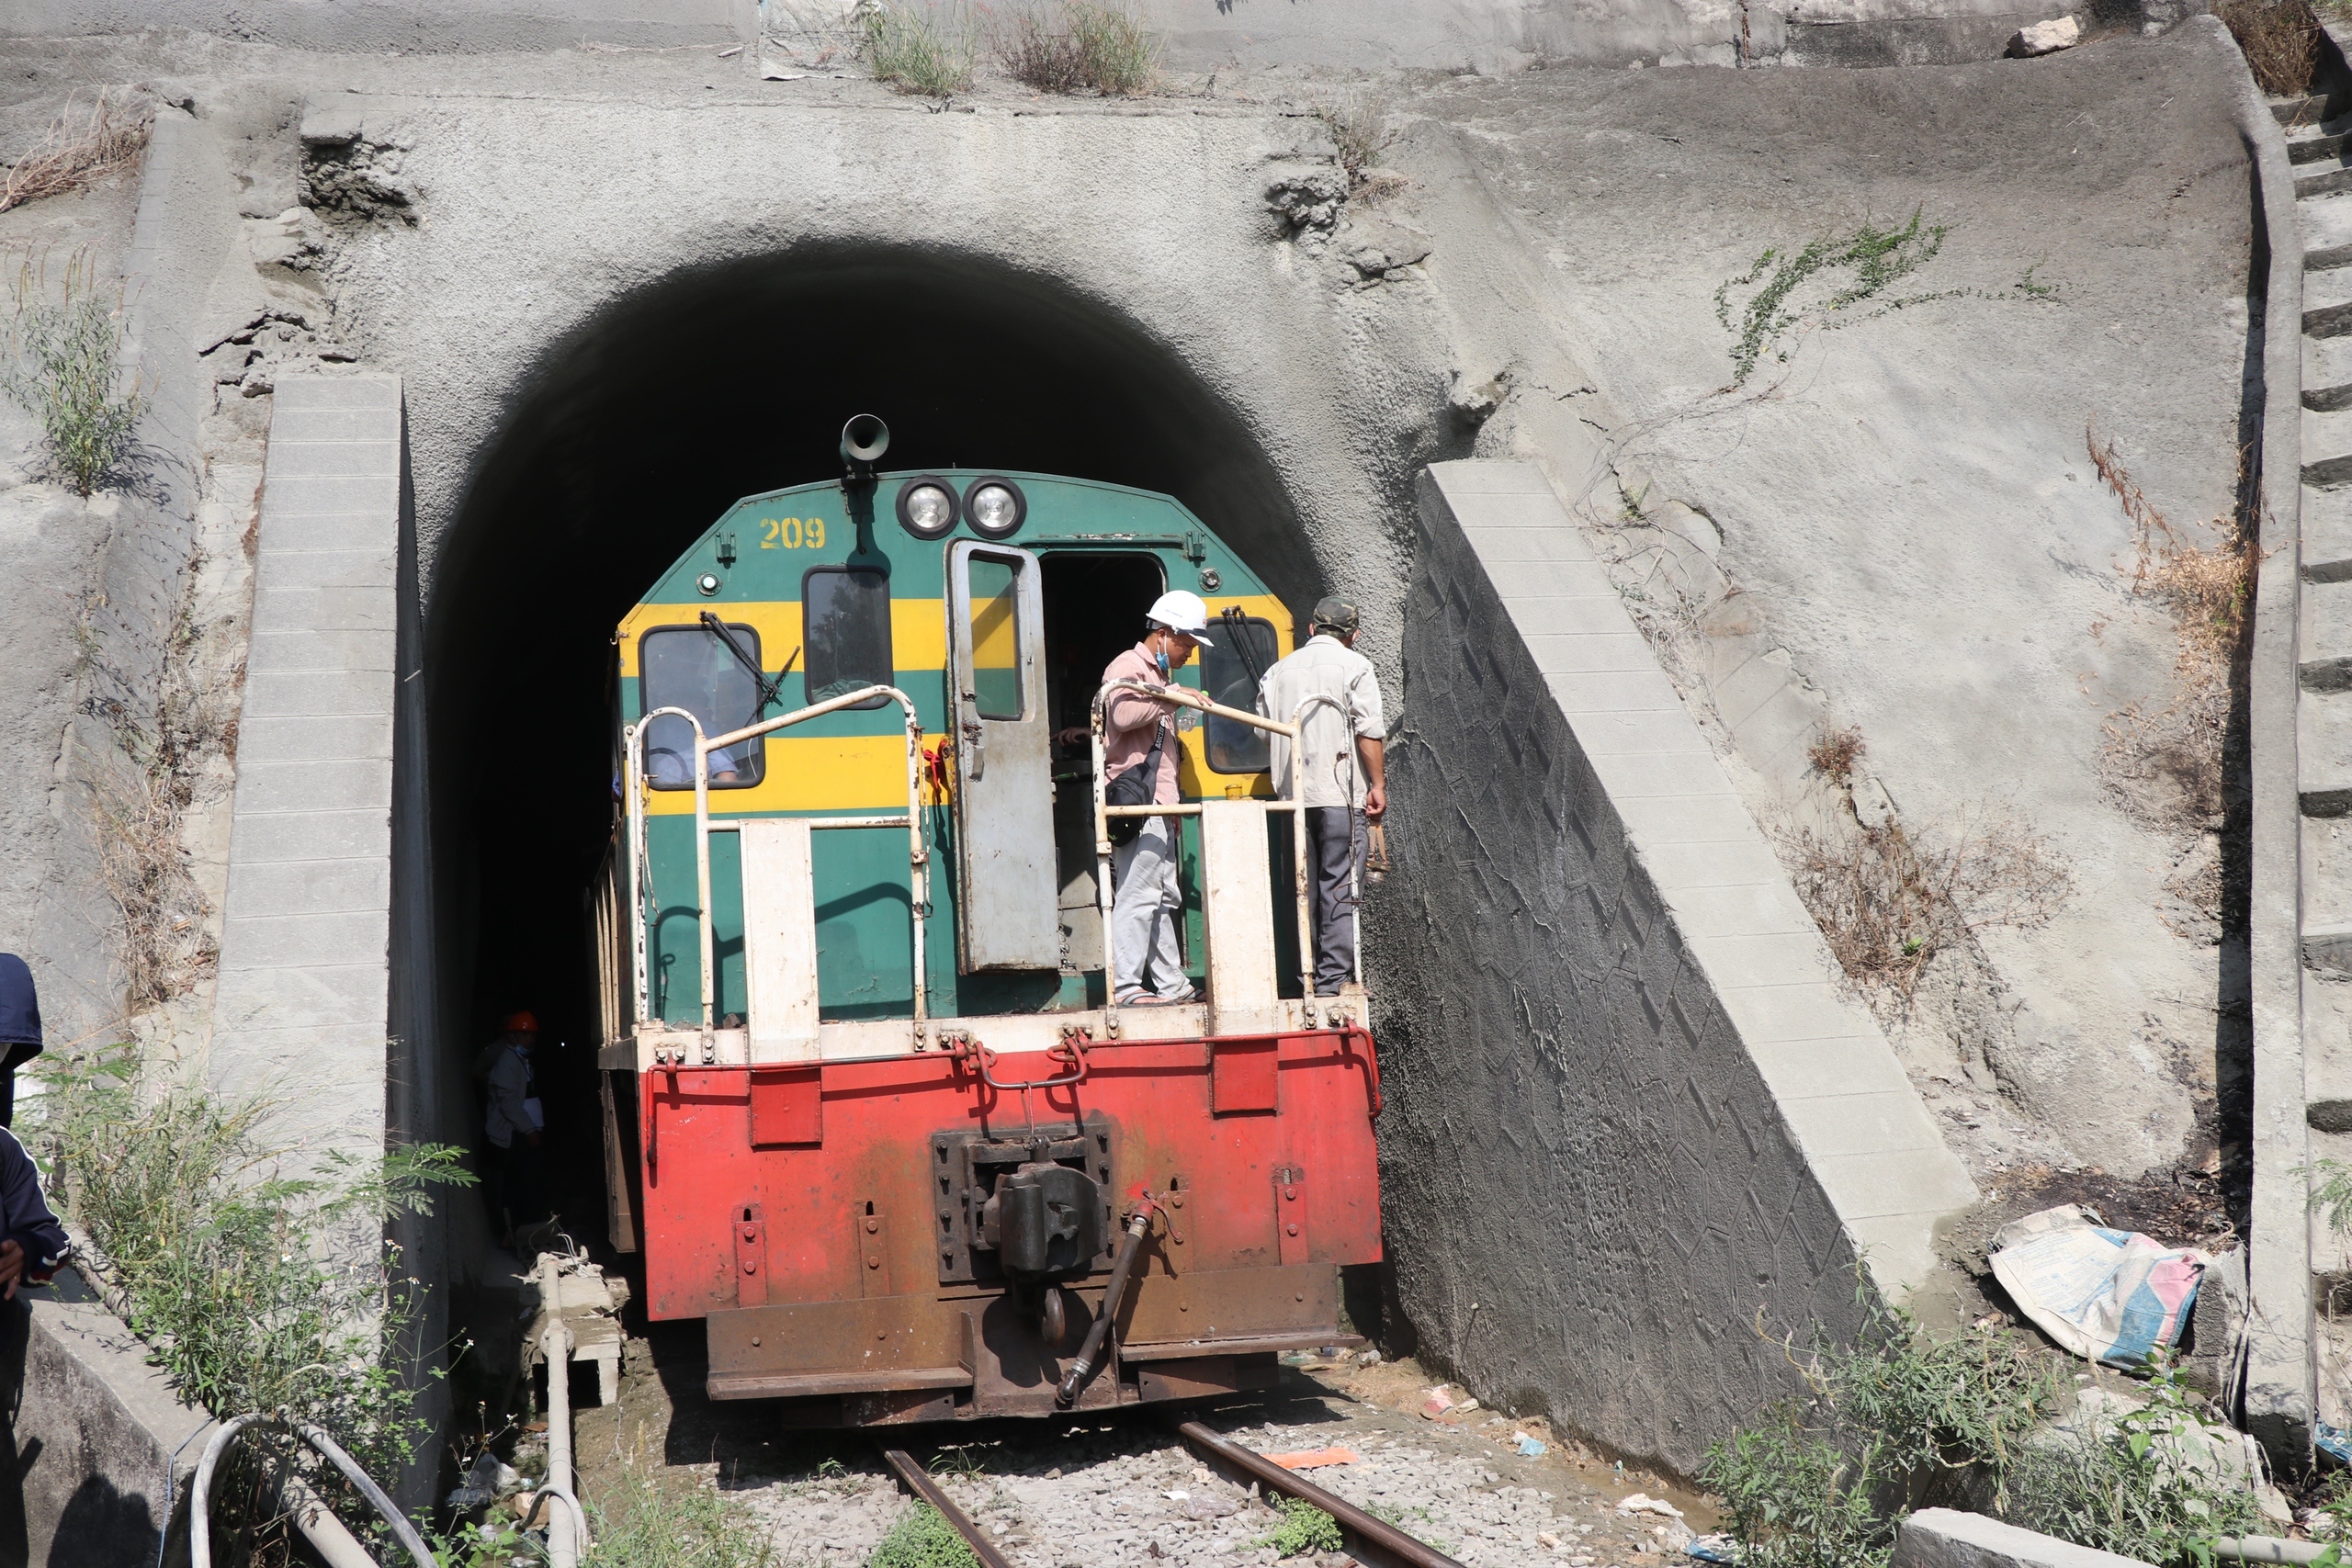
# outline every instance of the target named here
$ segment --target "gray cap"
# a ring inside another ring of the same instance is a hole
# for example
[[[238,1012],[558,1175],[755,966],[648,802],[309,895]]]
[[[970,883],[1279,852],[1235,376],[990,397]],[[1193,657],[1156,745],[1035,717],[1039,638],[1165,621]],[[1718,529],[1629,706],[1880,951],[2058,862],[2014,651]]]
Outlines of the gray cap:
[[[1309,618],[1310,626],[1317,630],[1326,630],[1337,633],[1352,633],[1360,628],[1360,612],[1357,606],[1337,596],[1326,596],[1317,602]]]

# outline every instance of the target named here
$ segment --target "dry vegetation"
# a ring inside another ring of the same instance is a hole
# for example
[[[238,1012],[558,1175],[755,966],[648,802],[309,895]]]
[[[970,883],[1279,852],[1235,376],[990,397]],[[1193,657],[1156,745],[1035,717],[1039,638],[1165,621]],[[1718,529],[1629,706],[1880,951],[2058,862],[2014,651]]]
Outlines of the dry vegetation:
[[[1932,830],[1911,831],[1892,820],[1878,828],[1794,829],[1781,834],[1784,857],[1792,863],[1796,890],[1848,976],[1866,985],[1886,987],[1907,1000],[1929,960],[1975,931],[1994,927],[2032,928],[2046,922],[2073,891],[2072,874],[2047,840],[2007,819],[1996,818],[1949,838]]]
[[[1013,11],[994,28],[991,43],[999,66],[1014,80],[1041,92],[1128,96],[1150,94],[1158,85],[1161,45],[1130,0],[1058,0],[1046,8],[1024,7]]]
[[[1832,726],[1825,729],[1822,735],[1808,750],[1808,760],[1815,770],[1833,784],[1842,787],[1850,786],[1855,768],[1868,749],[1859,730],[1849,727]]]
[[[1397,133],[1388,120],[1385,99],[1374,94],[1351,92],[1317,99],[1311,112],[1326,128],[1334,141],[1341,166],[1348,177],[1351,192],[1362,192],[1373,177],[1370,173],[1380,154],[1395,142]]]
[[[2267,93],[2277,96],[2298,96],[2310,91],[2319,64],[2321,27],[2307,0],[2233,0],[2213,8],[2240,46],[2257,85]]]
[[[210,905],[198,886],[182,835],[199,779],[216,759],[233,758],[241,671],[209,665],[185,598],[164,633],[160,689],[149,702],[130,677],[106,657],[96,622],[108,608],[102,595],[85,597],[78,627],[82,711],[110,729],[120,753],[95,768],[91,809],[102,884],[117,912],[116,944],[129,1015],[166,1004],[201,981],[218,959],[218,946],[209,928]],[[191,558],[185,577],[192,585],[201,561]]]
[[[2260,557],[2252,503],[2210,525],[2222,542],[2211,550],[2176,530],[2131,478],[2111,441],[2102,445],[2094,428],[2086,427],[2089,458],[2132,523],[2135,549],[2130,570],[2132,594],[2164,606],[2174,622],[2177,644],[2170,699],[2159,709],[2137,703],[2110,716],[2105,762],[2120,782],[2161,784],[2158,826],[2183,831],[2200,830],[2227,808],[2233,773],[2231,714],[2244,680],[2250,638],[2252,596]]]
[[[85,183],[134,163],[148,141],[153,119],[151,109],[126,109],[110,103],[102,91],[86,118],[77,118],[72,105],[51,125],[40,143],[0,175],[0,213],[28,202],[68,192]]]

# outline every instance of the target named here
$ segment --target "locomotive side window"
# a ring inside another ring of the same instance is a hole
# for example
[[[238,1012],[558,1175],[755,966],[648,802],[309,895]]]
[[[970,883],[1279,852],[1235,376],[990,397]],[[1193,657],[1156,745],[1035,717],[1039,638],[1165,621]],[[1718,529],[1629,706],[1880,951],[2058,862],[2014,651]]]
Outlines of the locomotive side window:
[[[968,580],[973,692],[978,714],[984,719],[1018,720],[1023,717],[1021,634],[1017,611],[1022,562],[1015,558],[976,553],[968,559]]]
[[[693,713],[709,737],[755,723],[761,691],[749,668],[760,662],[758,633],[749,625],[729,624],[725,627],[736,649],[730,649],[713,630],[702,626],[664,627],[644,633],[639,643],[641,712],[676,706]],[[657,790],[693,789],[695,782],[694,727],[675,715],[655,717],[648,727],[644,759],[650,785]],[[710,752],[708,761],[711,789],[748,788],[760,783],[764,772],[764,745],[757,739]]]
[[[803,580],[805,670],[808,702],[817,703],[868,686],[896,684],[888,574],[866,568],[829,567],[811,570]],[[890,699],[878,697],[854,705],[858,708],[879,707]]]
[[[1279,656],[1277,635],[1272,623],[1252,616],[1242,623],[1250,645],[1247,657],[1232,634],[1232,622],[1219,618],[1215,628],[1215,647],[1202,649],[1204,687],[1216,703],[1247,712],[1258,708],[1258,677],[1251,671],[1270,670]],[[1212,771],[1223,773],[1255,773],[1271,768],[1270,738],[1266,732],[1237,721],[1212,715],[1205,721],[1207,763]],[[1286,721],[1287,715],[1271,716]]]

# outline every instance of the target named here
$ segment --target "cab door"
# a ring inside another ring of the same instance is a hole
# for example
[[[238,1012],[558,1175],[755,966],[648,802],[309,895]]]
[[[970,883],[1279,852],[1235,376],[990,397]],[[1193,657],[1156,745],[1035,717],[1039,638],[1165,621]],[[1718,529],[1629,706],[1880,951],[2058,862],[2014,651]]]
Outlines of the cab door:
[[[957,746],[956,801],[959,903],[957,925],[960,971],[1057,968],[1060,959],[1048,721],[1043,642],[1043,596],[1037,558],[1028,551],[993,543],[960,540],[949,547],[947,608],[952,720]]]

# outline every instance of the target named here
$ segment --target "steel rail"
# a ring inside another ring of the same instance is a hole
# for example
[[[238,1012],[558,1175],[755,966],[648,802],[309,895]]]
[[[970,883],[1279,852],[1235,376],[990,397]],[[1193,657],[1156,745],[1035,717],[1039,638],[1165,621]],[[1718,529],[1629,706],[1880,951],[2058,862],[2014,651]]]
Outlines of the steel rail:
[[[1199,1421],[1179,1420],[1172,1422],[1175,1432],[1211,1461],[1230,1466],[1272,1489],[1308,1503],[1330,1516],[1350,1539],[1352,1551],[1381,1568],[1463,1568],[1459,1562],[1401,1530],[1250,1450],[1235,1444]]]
[[[937,1510],[965,1540],[985,1568],[1015,1568],[909,1453],[899,1449],[884,1449],[882,1457],[888,1465],[909,1489]]]

